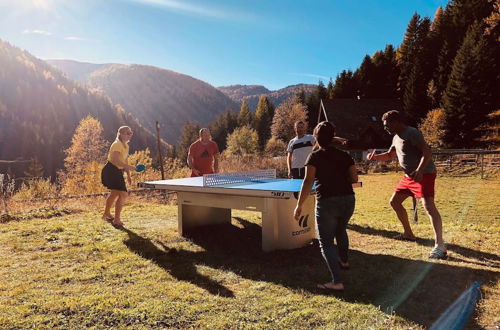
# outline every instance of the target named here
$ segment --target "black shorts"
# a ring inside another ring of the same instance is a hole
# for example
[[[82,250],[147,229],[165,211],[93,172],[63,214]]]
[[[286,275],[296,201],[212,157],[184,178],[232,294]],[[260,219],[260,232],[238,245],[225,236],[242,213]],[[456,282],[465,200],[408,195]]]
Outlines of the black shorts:
[[[291,170],[291,174],[293,179],[303,179],[305,176],[305,167],[301,167],[303,168],[292,168]]]
[[[103,185],[107,188],[111,190],[127,191],[127,190],[123,174],[124,170],[118,168],[108,161],[103,168],[101,172],[101,181]]]

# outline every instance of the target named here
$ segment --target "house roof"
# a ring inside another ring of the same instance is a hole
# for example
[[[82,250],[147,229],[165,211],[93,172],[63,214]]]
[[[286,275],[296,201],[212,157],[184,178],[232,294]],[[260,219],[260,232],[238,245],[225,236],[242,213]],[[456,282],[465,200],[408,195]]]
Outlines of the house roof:
[[[336,127],[336,135],[352,140],[360,140],[367,131],[371,131],[385,140],[386,138],[390,140],[390,136],[384,131],[381,118],[384,113],[390,110],[395,110],[402,111],[402,106],[400,101],[396,99],[322,99],[320,105],[320,119],[325,121],[322,105],[328,120],[334,123]]]

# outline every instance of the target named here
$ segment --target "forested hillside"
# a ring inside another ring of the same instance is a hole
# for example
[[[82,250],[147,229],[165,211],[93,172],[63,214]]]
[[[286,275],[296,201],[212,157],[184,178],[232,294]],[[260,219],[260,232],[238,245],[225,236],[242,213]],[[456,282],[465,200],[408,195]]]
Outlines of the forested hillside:
[[[273,105],[278,106],[286,100],[298,93],[304,91],[306,95],[312,93],[315,89],[317,85],[305,84],[296,84],[298,85],[293,85],[274,91],[269,91],[266,87],[259,85],[235,85],[218,87],[217,88],[236,102],[241,103],[244,98],[249,107],[252,111],[256,109],[260,96],[266,96]]]
[[[409,22],[401,44],[396,50],[391,44],[371,55],[366,55],[358,69],[354,71],[344,70],[322,92],[324,98],[398,98],[402,101],[404,111],[411,125],[420,125],[434,108],[444,113],[442,127],[437,127],[444,131],[442,145],[450,148],[481,147],[495,148],[500,146],[491,144],[494,139],[486,138],[497,126],[495,113],[500,109],[500,69],[498,60],[500,56],[500,21],[499,2],[494,0],[452,0],[443,8],[438,8],[433,18],[422,17],[416,12]]]
[[[155,130],[155,122],[159,121],[162,125],[161,136],[170,143],[177,143],[182,127],[186,121],[190,120],[202,125],[206,125],[221,113],[228,109],[236,109],[240,106],[234,102],[220,91],[205,82],[183,74],[151,66],[137,65],[110,64],[90,73],[79,80],[86,86],[100,90],[110,98],[113,103],[119,104],[128,112],[136,116],[145,127],[151,130]],[[51,64],[64,71],[69,69],[66,62],[51,60]],[[87,63],[80,63],[81,67],[80,72],[87,68]]]
[[[116,136],[117,128],[122,125],[130,125],[135,133],[131,143],[131,150],[143,149],[147,147],[153,148],[156,144],[155,136],[141,125],[136,118],[126,112],[119,106],[114,106],[107,97],[83,87],[77,83],[68,79],[47,63],[18,48],[0,40],[0,159],[5,160],[37,158],[44,168],[44,175],[55,177],[56,171],[62,167],[65,155],[64,150],[69,146],[76,127],[83,118],[90,115],[100,121],[103,126],[105,140],[112,141]],[[18,176],[22,176],[22,169],[14,166],[10,169]]]

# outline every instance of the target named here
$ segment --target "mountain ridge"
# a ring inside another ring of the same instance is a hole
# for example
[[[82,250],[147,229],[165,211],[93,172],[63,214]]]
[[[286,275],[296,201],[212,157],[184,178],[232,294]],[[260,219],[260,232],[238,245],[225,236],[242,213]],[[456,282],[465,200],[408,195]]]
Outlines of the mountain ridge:
[[[127,65],[114,63],[105,65],[96,70],[91,72],[80,78],[79,82],[90,88],[99,90],[110,98],[113,103],[119,104],[127,111],[137,117],[146,128],[154,131],[156,121],[160,122],[164,128],[161,132],[161,136],[168,142],[175,144],[180,136],[182,128],[187,121],[195,122],[202,126],[206,126],[220,114],[228,109],[239,110],[239,105],[219,90],[205,82],[193,77],[167,69],[149,65],[135,64]],[[64,65],[59,65],[59,60],[50,60],[48,62],[64,71]],[[84,63],[82,70],[86,67]]]

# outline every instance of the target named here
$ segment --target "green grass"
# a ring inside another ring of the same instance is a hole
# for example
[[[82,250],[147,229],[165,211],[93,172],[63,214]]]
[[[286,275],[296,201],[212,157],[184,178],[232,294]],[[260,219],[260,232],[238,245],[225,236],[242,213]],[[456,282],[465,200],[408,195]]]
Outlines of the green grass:
[[[473,328],[495,328],[500,324],[499,282],[500,210],[499,202],[500,180],[493,178],[482,180],[476,177],[439,177],[437,183],[437,203],[443,217],[445,234],[450,256],[447,261],[428,261],[427,256],[433,243],[430,223],[420,207],[419,223],[412,227],[419,238],[416,243],[394,241],[389,238],[401,229],[387,202],[398,178],[399,174],[378,174],[361,177],[366,186],[358,190],[356,211],[350,223],[351,269],[344,273],[346,290],[343,294],[329,295],[315,290],[316,283],[328,280],[327,270],[316,247],[311,246],[296,250],[261,253],[260,220],[258,213],[234,211],[232,226],[199,229],[186,239],[177,235],[177,207],[135,200],[125,207],[123,218],[127,228],[119,231],[100,219],[100,201],[80,204],[78,212],[45,219],[36,218],[0,223],[0,328],[48,327],[71,328],[93,327],[140,328],[164,327],[185,328],[309,328],[352,329],[427,328],[460,293],[477,280],[482,282],[483,297],[468,327]]]

